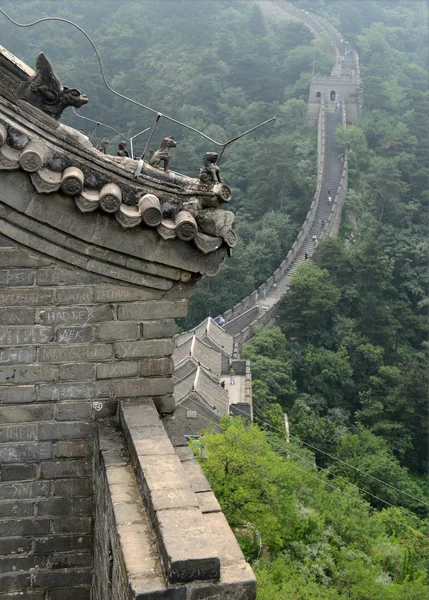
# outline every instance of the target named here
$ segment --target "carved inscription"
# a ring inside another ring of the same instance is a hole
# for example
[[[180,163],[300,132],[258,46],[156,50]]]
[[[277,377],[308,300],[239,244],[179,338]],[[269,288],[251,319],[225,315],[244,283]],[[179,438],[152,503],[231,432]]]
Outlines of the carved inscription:
[[[40,442],[42,443],[24,444],[4,447],[0,449],[0,460],[4,462],[16,462],[38,460],[43,460],[51,458],[52,452],[51,442]]]
[[[174,568],[169,571],[169,581],[173,583],[175,582],[200,580],[211,579],[217,579],[219,576],[219,570],[217,567],[197,568],[188,567],[185,563],[182,567],[178,567]]]
[[[34,323],[35,315],[34,309],[24,308],[0,308],[0,325],[25,325]]]
[[[35,362],[36,358],[36,348],[32,347],[25,347],[23,348],[13,348],[5,349],[0,351],[0,364],[13,364],[28,363]]]
[[[45,344],[52,340],[53,336],[53,328],[45,327],[15,327],[0,327],[0,346],[16,346],[28,344]]]
[[[7,366],[0,368],[0,382],[14,384],[33,383],[43,381],[52,381],[58,378],[58,367],[51,365],[20,365],[18,366]]]
[[[86,326],[89,323],[109,321],[113,319],[113,313],[110,306],[89,306],[91,307],[71,308],[67,307],[63,308],[45,310],[41,311],[39,316],[42,324],[76,324],[82,327]]]
[[[84,305],[92,303],[93,299],[93,295],[92,288],[89,287],[85,288],[73,288],[57,290],[56,295],[56,303],[66,305],[69,304],[82,304]]]
[[[97,345],[90,345],[52,346],[41,347],[39,351],[39,361],[44,362],[71,362],[83,360],[89,360],[94,361],[110,359],[112,355],[112,349],[110,345],[102,344]]]
[[[37,440],[37,425],[11,425],[9,426],[0,427],[0,442],[7,442],[14,441],[16,442],[33,441]]]
[[[57,401],[79,399],[92,399],[98,397],[109,396],[110,389],[107,382],[95,383],[59,383],[40,385],[39,396],[40,401]]]
[[[21,290],[12,290],[0,291],[0,306],[27,306],[48,305],[52,303],[53,295],[53,290],[27,289]]]
[[[33,284],[33,271],[29,270],[24,270],[20,271],[16,270],[0,270],[0,285],[9,286],[25,286]]]
[[[73,327],[71,328],[62,328],[57,331],[57,342],[62,343],[68,344],[83,343],[92,340],[92,331],[90,327],[84,328]]]
[[[21,499],[28,499],[47,496],[50,494],[51,484],[49,481],[44,482],[17,482],[4,484],[0,484],[0,497],[3,499],[12,499],[16,500]]]

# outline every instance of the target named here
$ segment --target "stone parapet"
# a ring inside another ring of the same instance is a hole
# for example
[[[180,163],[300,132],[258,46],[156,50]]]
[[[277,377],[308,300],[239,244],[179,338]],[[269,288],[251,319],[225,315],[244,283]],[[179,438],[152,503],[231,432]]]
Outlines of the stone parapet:
[[[201,600],[214,597],[220,600],[251,600],[255,598],[255,578],[242,553],[214,495],[189,446],[173,446],[165,432],[154,405],[149,403],[122,402],[119,429],[111,425],[101,427],[94,452],[96,513],[95,522],[95,563],[92,600],[104,600],[109,597],[119,600],[150,600],[154,598],[178,600]]]
[[[165,575],[169,583],[182,583],[199,579],[204,580],[219,579],[220,569],[220,560],[207,533],[197,501],[190,487],[180,462],[164,429],[154,405],[122,403],[120,413],[120,418],[130,451],[140,490],[147,504],[162,556]]]

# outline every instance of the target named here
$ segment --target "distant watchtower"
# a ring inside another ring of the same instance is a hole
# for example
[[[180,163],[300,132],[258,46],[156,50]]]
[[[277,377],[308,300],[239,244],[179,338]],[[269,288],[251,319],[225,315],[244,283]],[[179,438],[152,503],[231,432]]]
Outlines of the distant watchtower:
[[[359,59],[356,51],[352,51],[344,62],[336,65],[329,77],[313,76],[311,81],[308,102],[308,110],[307,112],[309,124],[314,124],[318,117],[320,104],[323,98],[326,109],[334,110],[335,106],[338,101],[345,102],[347,107],[347,122],[355,122],[360,116],[363,103],[363,89],[359,69]]]

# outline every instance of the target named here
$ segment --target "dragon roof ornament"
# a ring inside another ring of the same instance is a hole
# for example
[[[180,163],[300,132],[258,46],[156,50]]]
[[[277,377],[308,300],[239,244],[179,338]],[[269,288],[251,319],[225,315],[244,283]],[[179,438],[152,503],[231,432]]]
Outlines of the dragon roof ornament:
[[[36,60],[36,73],[0,45],[0,171],[22,170],[28,174],[35,189],[40,194],[61,193],[71,197],[82,214],[97,211],[109,214],[125,229],[141,227],[154,229],[163,240],[177,239],[193,244],[202,254],[209,254],[222,247],[231,248],[236,245],[236,237],[232,227],[234,217],[231,211],[216,210],[231,199],[231,190],[223,182],[217,162],[217,153],[207,153],[198,177],[192,178],[170,170],[170,151],[177,143],[170,137],[162,141],[160,147],[142,167],[139,176],[135,177],[138,161],[124,156],[110,156],[94,148],[86,136],[69,127],[59,124],[57,120],[67,106],[80,107],[89,100],[77,90],[63,87],[47,58],[41,53]]]

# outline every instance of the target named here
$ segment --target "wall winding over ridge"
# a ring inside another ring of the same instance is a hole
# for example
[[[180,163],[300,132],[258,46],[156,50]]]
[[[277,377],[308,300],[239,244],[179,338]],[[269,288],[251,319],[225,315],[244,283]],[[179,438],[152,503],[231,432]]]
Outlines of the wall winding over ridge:
[[[320,104],[318,119],[318,148],[316,189],[312,203],[298,235],[285,259],[268,279],[244,299],[222,314],[225,320],[224,329],[234,336],[235,347],[233,356],[238,357],[243,344],[253,336],[255,326],[269,324],[279,307],[280,297],[275,288],[280,287],[281,282],[288,281],[294,269],[302,256],[310,235],[314,231],[316,215],[321,206],[321,194],[323,182],[328,178],[326,158],[327,134],[326,120],[328,111],[332,111],[332,102],[325,103],[322,96]],[[300,10],[284,0],[271,0],[273,4],[286,11],[295,18],[304,22],[316,33],[329,35],[337,56],[337,60],[330,77],[337,81],[347,79],[349,76],[342,72],[341,53],[342,34],[322,17]],[[338,235],[343,207],[348,189],[348,164],[347,151],[345,151],[341,177],[333,198],[331,210],[324,226],[318,236],[318,241]],[[356,74],[355,79],[360,81],[359,57],[356,51],[352,50],[352,57]],[[341,124],[346,126],[346,103],[342,101]],[[272,302],[265,302],[271,295],[276,296]],[[348,107],[355,113],[354,107]],[[261,305],[268,304],[266,308]]]
[[[317,170],[317,177],[316,190],[311,204],[305,220],[293,244],[286,257],[280,265],[268,279],[249,295],[230,309],[224,312],[223,315],[226,321],[224,329],[231,334],[237,318],[253,307],[257,306],[258,301],[264,297],[264,288],[269,292],[273,287],[274,281],[282,279],[289,271],[293,265],[296,258],[299,253],[303,243],[308,236],[314,221],[315,216],[319,202],[324,170],[325,162],[326,130],[324,103],[321,103],[318,124],[318,147]],[[258,324],[265,324],[265,318],[259,323],[261,317],[257,317]]]

